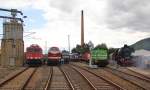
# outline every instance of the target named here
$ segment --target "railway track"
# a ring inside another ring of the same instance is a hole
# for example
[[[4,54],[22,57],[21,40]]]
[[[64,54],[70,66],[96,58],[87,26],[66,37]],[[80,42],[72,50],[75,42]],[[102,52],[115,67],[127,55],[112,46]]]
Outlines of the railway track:
[[[54,67],[56,66],[50,68],[50,70],[49,77],[45,86],[45,89],[43,90],[59,90],[57,89],[62,90],[74,90],[74,87],[73,89],[72,85],[69,80],[67,76],[66,77],[66,73],[65,75],[59,67]]]
[[[68,66],[68,65],[65,65],[61,66],[62,71],[65,73],[72,84],[73,90],[94,90],[94,89],[90,83],[84,78],[86,77],[84,77],[78,72],[74,69]]]
[[[13,75],[11,74],[19,71],[21,71],[25,68],[12,67],[2,68],[0,66],[0,81],[6,77],[10,75]]]
[[[115,68],[102,68],[94,69],[88,68],[86,64],[78,63],[79,64],[63,65],[59,67],[54,66],[52,67],[46,67],[48,66],[37,68],[27,68],[11,77],[8,79],[0,83],[0,90],[59,90],[100,90],[125,90],[150,90],[150,83],[149,78],[148,78],[137,73],[131,71],[126,68],[120,68],[119,70],[115,70]]]
[[[0,90],[24,90],[26,86],[29,82],[35,72],[36,72],[37,68],[28,68],[18,73],[12,77],[11,77],[3,82],[3,83],[0,84]]]
[[[115,69],[123,73],[135,76],[136,77],[145,81],[150,82],[150,77],[144,75],[140,73],[134,71],[128,68],[124,67],[120,68],[108,67],[106,68]]]
[[[150,79],[147,78],[143,76],[136,73],[132,72],[128,70],[127,69],[123,71],[108,67],[103,69],[114,74],[117,76],[121,77],[119,78],[123,78],[123,79],[128,81],[135,85],[136,85],[145,90],[150,90]]]
[[[31,79],[30,79],[25,87],[25,90],[45,90],[43,88],[45,84],[45,83],[47,80],[48,74],[47,76],[49,68],[47,67],[42,66],[41,68],[40,66],[32,76]],[[47,73],[44,73],[45,72]]]
[[[144,85],[143,87],[141,87],[136,84],[130,82],[130,81],[118,76],[118,75],[115,74],[106,70],[104,69],[106,68],[101,68],[95,69],[87,68],[90,67],[86,64],[80,63],[71,63],[74,65],[78,67],[82,68],[91,72],[106,79],[107,80],[108,80],[118,85],[123,89],[128,90],[144,90],[144,87],[143,89]]]
[[[85,77],[88,82],[92,85],[95,90],[117,90],[124,89],[114,83],[107,80],[102,77],[99,76],[94,73],[91,72],[85,69],[78,67],[74,66],[70,66],[73,68],[77,71],[84,77]]]
[[[128,68],[126,68],[127,70],[135,75],[137,75],[148,80],[149,82],[150,80],[150,76],[147,76],[143,74],[137,72]]]

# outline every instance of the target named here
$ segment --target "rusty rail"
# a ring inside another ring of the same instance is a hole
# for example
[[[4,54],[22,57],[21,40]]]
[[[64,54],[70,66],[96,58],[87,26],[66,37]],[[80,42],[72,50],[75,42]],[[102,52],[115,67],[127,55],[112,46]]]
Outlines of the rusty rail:
[[[35,68],[31,75],[30,76],[25,82],[21,88],[21,90],[25,90],[25,88],[31,79],[33,75],[34,75],[38,68]]]
[[[52,79],[53,71],[53,67],[50,67],[49,76],[45,86],[44,90],[48,90]]]
[[[90,73],[98,77],[103,80],[116,87],[122,90],[126,90],[126,89],[122,87],[108,79],[104,78],[106,77],[100,76],[98,75],[93,72],[90,71],[84,68],[77,65],[71,64],[72,65],[81,69],[85,70]]]
[[[29,69],[28,67],[26,68],[12,76],[4,81],[0,83],[0,87],[1,87],[5,84],[11,80],[15,78],[24,72]]]
[[[75,90],[75,88],[71,82],[69,76],[65,73],[67,72],[64,72],[59,66],[59,68],[61,71],[61,73],[62,71],[69,84],[72,90]]]

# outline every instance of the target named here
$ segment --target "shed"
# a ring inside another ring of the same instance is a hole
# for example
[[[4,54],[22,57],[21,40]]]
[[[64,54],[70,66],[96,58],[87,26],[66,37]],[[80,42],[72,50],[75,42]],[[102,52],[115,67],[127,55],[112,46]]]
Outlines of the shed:
[[[150,51],[142,49],[140,50],[136,50],[132,55],[134,56],[133,60],[135,61],[135,65],[136,67],[145,68],[150,68]]]
[[[150,51],[142,49],[141,50],[137,50],[131,55],[138,56],[150,56]]]

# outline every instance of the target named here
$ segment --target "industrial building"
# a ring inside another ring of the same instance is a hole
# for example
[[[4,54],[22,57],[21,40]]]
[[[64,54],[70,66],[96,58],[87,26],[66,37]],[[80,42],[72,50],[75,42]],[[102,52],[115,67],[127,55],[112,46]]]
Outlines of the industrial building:
[[[24,53],[24,48],[23,33],[23,24],[20,18],[16,18],[18,12],[21,13],[15,9],[8,10],[4,9],[2,9],[0,10],[7,11],[11,12],[12,17],[2,16],[4,17],[1,17],[5,19],[3,23],[3,37],[1,41],[1,54],[0,65],[4,67],[9,66],[21,66],[23,65]]]
[[[23,28],[21,23],[15,22],[11,21],[13,22],[4,22],[3,25],[3,35],[4,33],[3,38],[1,44],[1,52],[2,50],[1,57],[1,65],[4,66],[9,66],[7,65],[14,66],[22,66],[23,62],[24,49],[23,34]]]

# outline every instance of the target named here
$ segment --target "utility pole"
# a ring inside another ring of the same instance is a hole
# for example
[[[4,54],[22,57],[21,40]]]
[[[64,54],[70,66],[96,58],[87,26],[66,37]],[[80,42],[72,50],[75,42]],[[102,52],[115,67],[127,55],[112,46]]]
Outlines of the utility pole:
[[[47,41],[45,41],[45,55],[47,52]]]
[[[97,68],[97,65],[93,65],[92,60],[92,49],[94,48],[94,44],[90,41],[88,43],[90,50],[90,54],[89,67],[92,68]]]
[[[6,9],[0,8],[0,11],[10,12],[11,13],[11,17],[5,16],[0,16],[0,18],[10,19],[10,20],[23,22],[23,19],[21,18],[17,18],[16,15],[17,17],[17,13],[18,13],[24,17],[22,18],[27,18],[27,16],[23,16],[23,13],[22,12],[17,10],[18,9]]]
[[[81,14],[81,47],[83,47],[84,43],[84,14],[82,9]]]
[[[69,55],[70,53],[70,35],[68,35],[68,45]]]

